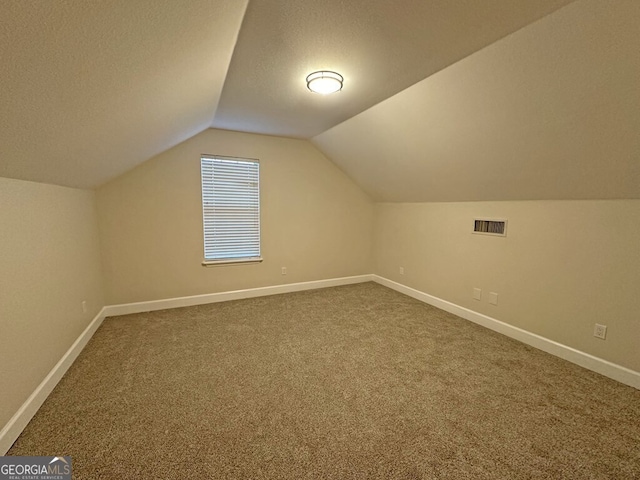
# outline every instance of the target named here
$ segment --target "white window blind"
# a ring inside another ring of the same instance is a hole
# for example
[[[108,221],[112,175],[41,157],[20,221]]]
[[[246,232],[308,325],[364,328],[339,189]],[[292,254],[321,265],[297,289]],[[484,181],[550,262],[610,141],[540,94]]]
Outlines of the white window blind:
[[[260,260],[260,209],[259,186],[259,161],[253,160],[202,156],[201,165],[205,263]]]

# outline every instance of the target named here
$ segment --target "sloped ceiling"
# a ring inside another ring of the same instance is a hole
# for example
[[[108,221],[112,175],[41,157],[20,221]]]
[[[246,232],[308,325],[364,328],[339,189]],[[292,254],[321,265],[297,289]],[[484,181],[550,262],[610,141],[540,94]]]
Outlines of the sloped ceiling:
[[[597,199],[640,198],[640,2],[633,0],[582,0],[565,7],[445,69],[316,137],[312,141],[376,200],[402,202],[555,199]]]
[[[320,133],[353,116],[474,52],[563,6],[572,0],[347,0],[250,0],[213,125],[218,128],[275,135],[307,138]],[[306,89],[305,77],[316,70],[334,70],[345,76],[344,90],[330,97],[312,94]]]
[[[159,0],[91,2],[83,0],[4,0],[0,20],[0,176],[86,188],[98,186],[209,127],[309,138],[377,201],[447,201],[608,198],[640,198],[640,28],[640,3],[636,0],[411,0],[391,3],[385,0],[322,0],[311,2],[287,0]],[[345,75],[344,91],[326,98],[307,92],[303,78],[314,69],[336,69]]]
[[[310,2],[287,0],[251,0],[247,8],[247,0],[111,0],[103,2],[80,0],[4,0],[0,17],[0,156],[0,176],[78,187],[96,187],[210,126],[284,136],[310,137],[339,123],[471,53],[553,11],[572,0],[407,0],[399,3],[382,0],[321,0]],[[334,97],[321,97],[307,91],[303,78],[313,69],[336,69],[345,75],[345,89]]]
[[[2,63],[0,74],[0,176],[78,187],[91,187],[101,184],[210,126],[217,106],[248,0],[111,0],[103,2],[80,0],[3,0],[0,15],[0,56]]]

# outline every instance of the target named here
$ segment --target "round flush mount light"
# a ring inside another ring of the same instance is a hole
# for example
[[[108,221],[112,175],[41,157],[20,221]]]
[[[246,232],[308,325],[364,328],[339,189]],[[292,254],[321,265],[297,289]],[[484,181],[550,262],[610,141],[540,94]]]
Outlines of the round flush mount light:
[[[343,77],[338,73],[330,71],[318,71],[310,74],[306,77],[307,86],[310,91],[325,95],[337,92],[341,90],[343,85]]]

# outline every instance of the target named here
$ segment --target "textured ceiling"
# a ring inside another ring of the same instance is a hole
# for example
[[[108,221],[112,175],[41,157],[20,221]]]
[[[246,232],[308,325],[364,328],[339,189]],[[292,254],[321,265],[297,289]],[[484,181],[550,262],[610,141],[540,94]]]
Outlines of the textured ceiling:
[[[79,187],[90,187],[99,185],[210,126],[215,112],[248,0],[113,0],[105,1],[67,0],[2,0],[0,17],[0,176]]]
[[[400,2],[385,0],[318,0],[312,1],[286,0],[250,0],[213,125],[218,128],[295,137],[310,137],[326,130],[506,35],[567,4],[571,0],[404,0]],[[304,80],[308,73],[323,69],[336,70],[345,77],[344,89],[340,93],[325,97],[309,93]]]
[[[2,0],[0,28],[0,176],[78,187],[98,186],[209,127],[308,138],[377,200],[386,201],[444,201],[608,198],[640,198],[640,28],[640,3],[636,0],[420,0],[318,0],[310,3],[296,0],[111,0],[104,2],[77,0]],[[345,90],[329,98],[309,93],[304,84],[305,75],[316,69],[334,69],[345,75]]]
[[[562,9],[472,55],[314,138],[313,142],[376,200],[403,202],[552,199],[593,199],[640,198],[640,3],[636,0],[581,0]]]

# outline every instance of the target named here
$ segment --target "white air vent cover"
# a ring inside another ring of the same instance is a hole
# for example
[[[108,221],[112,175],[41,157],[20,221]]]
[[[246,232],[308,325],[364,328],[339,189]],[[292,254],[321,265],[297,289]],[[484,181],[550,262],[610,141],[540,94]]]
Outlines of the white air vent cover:
[[[474,219],[473,233],[480,234],[492,235],[497,236],[506,236],[506,232],[507,220],[499,219]]]

